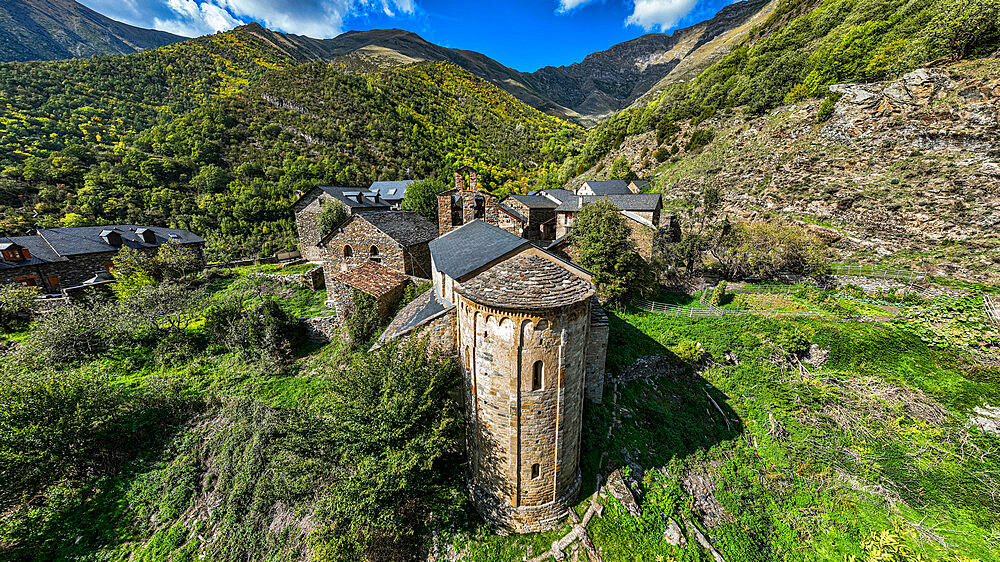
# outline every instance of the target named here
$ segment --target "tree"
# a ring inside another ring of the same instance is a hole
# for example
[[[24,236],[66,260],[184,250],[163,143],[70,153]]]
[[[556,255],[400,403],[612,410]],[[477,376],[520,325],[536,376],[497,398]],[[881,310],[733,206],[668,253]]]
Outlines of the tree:
[[[610,179],[615,179],[629,181],[635,180],[638,176],[633,171],[627,159],[623,156],[617,158],[613,161],[610,173]]]
[[[355,356],[345,369],[339,365],[330,378],[329,413],[331,440],[339,451],[342,465],[338,480],[320,504],[319,516],[329,522],[329,528],[344,539],[326,556],[337,559],[405,559],[409,556],[389,555],[398,542],[424,521],[433,507],[437,513],[449,513],[461,499],[460,460],[455,458],[456,444],[460,438],[459,410],[450,393],[458,382],[458,370],[452,360],[428,353],[427,341],[411,338],[401,342],[391,340],[371,353]]]
[[[435,179],[427,179],[414,182],[407,187],[405,198],[401,204],[401,209],[412,210],[427,220],[435,224],[438,222],[438,209],[437,194],[442,192],[447,189],[445,185]]]
[[[579,264],[593,273],[593,279],[602,298],[613,305],[624,305],[634,294],[644,292],[651,284],[650,270],[639,254],[631,237],[631,230],[625,219],[614,205],[605,199],[585,204],[574,220],[573,228],[569,235],[569,240],[576,250]]]
[[[822,273],[826,269],[827,247],[819,237],[799,227],[767,223],[737,223],[724,230],[712,253],[722,266],[724,276],[729,279],[751,278],[768,278],[782,271],[807,275]]]
[[[16,284],[2,284],[0,288],[0,329],[7,331],[23,327],[33,319],[38,307],[37,299],[40,294],[40,288],[33,286],[23,286]]]
[[[196,271],[202,267],[203,263],[197,251],[192,248],[172,243],[162,244],[153,260],[154,271],[150,272],[156,279],[177,279],[188,273]]]
[[[339,200],[331,199],[321,203],[321,210],[318,222],[318,232],[321,240],[325,238],[329,235],[339,226],[349,218],[350,214],[345,204]]]
[[[124,300],[133,296],[143,287],[152,285],[156,282],[151,273],[153,266],[152,259],[146,254],[133,248],[123,246],[116,254],[112,260],[113,264],[111,271],[115,278],[115,282],[112,289],[119,299]]]
[[[344,324],[351,341],[352,349],[359,349],[367,346],[378,330],[380,323],[377,300],[373,297],[356,289],[353,293],[351,309],[344,320]]]

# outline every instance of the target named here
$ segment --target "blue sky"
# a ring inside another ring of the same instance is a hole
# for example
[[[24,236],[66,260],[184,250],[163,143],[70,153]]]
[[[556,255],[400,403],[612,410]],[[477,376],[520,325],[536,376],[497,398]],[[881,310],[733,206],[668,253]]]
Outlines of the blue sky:
[[[159,29],[186,36],[196,36],[227,29],[253,21],[275,30],[321,38],[332,37],[349,30],[399,28],[416,32],[428,41],[449,47],[478,51],[512,68],[529,72],[546,65],[558,66],[580,61],[588,54],[649,32],[662,31],[667,32],[708,19],[733,0],[497,0],[490,1],[463,0],[79,0],[85,5],[115,19],[138,26]]]

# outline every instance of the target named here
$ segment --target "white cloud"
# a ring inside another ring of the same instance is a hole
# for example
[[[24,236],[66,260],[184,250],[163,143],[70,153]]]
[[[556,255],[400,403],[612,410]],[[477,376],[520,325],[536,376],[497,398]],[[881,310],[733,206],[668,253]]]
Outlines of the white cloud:
[[[333,37],[341,33],[344,19],[349,16],[381,12],[391,17],[401,14],[413,15],[418,9],[415,0],[152,0],[136,2],[136,0],[82,0],[84,4],[108,16],[137,26],[150,27],[185,36],[197,36],[229,29],[255,20],[272,29],[319,38]]]
[[[567,13],[577,8],[596,2],[598,0],[559,0],[559,5],[557,9],[557,13]]]
[[[626,24],[638,25],[648,32],[657,27],[661,30],[665,30],[674,26],[685,16],[692,11],[697,3],[697,0],[635,0],[633,13],[626,19]]]

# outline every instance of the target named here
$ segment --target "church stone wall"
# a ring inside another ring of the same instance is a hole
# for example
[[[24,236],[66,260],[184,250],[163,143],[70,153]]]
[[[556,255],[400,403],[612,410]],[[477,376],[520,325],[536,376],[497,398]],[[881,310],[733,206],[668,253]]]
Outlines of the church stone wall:
[[[590,309],[589,300],[559,308],[528,313],[484,307],[459,296],[458,317],[458,349],[463,370],[468,423],[472,489],[477,505],[486,517],[508,532],[532,532],[551,528],[565,513],[567,504],[574,500],[579,487],[579,460]],[[533,388],[535,362],[543,365],[540,389]]]

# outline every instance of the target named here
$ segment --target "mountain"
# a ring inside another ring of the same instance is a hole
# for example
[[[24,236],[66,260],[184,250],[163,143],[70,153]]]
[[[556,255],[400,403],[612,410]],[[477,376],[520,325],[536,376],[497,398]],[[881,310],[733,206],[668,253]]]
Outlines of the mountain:
[[[139,28],[110,19],[72,0],[5,0],[0,6],[0,62],[68,59],[110,54],[127,54],[184,40],[185,38],[165,32]]]
[[[285,41],[283,35],[262,32],[260,26],[247,26],[130,55],[0,65],[0,192],[0,230],[8,235],[76,221],[164,224],[194,230],[209,240],[209,254],[218,258],[272,253],[295,247],[295,232],[289,205],[296,193],[318,183],[364,187],[375,180],[445,177],[456,167],[467,164],[479,169],[481,186],[494,190],[552,186],[562,160],[582,147],[583,130],[539,111],[462,68],[446,62],[425,62],[368,73],[345,73],[340,65],[304,61],[321,56],[304,54],[310,43]]]
[[[774,10],[777,0],[745,0],[723,8],[714,18],[670,34],[652,33],[587,56],[582,62],[560,67],[547,67],[528,73],[509,68],[481,53],[442,47],[426,41],[414,33],[397,29],[348,32],[337,37],[323,40],[272,31],[255,24],[246,27],[248,32],[256,34],[292,58],[305,61],[338,61],[351,69],[366,71],[426,61],[450,62],[488,80],[535,108],[550,114],[586,125],[593,125],[620,109],[627,107],[652,89],[662,86],[668,77],[677,80],[694,75],[717,60]]]

